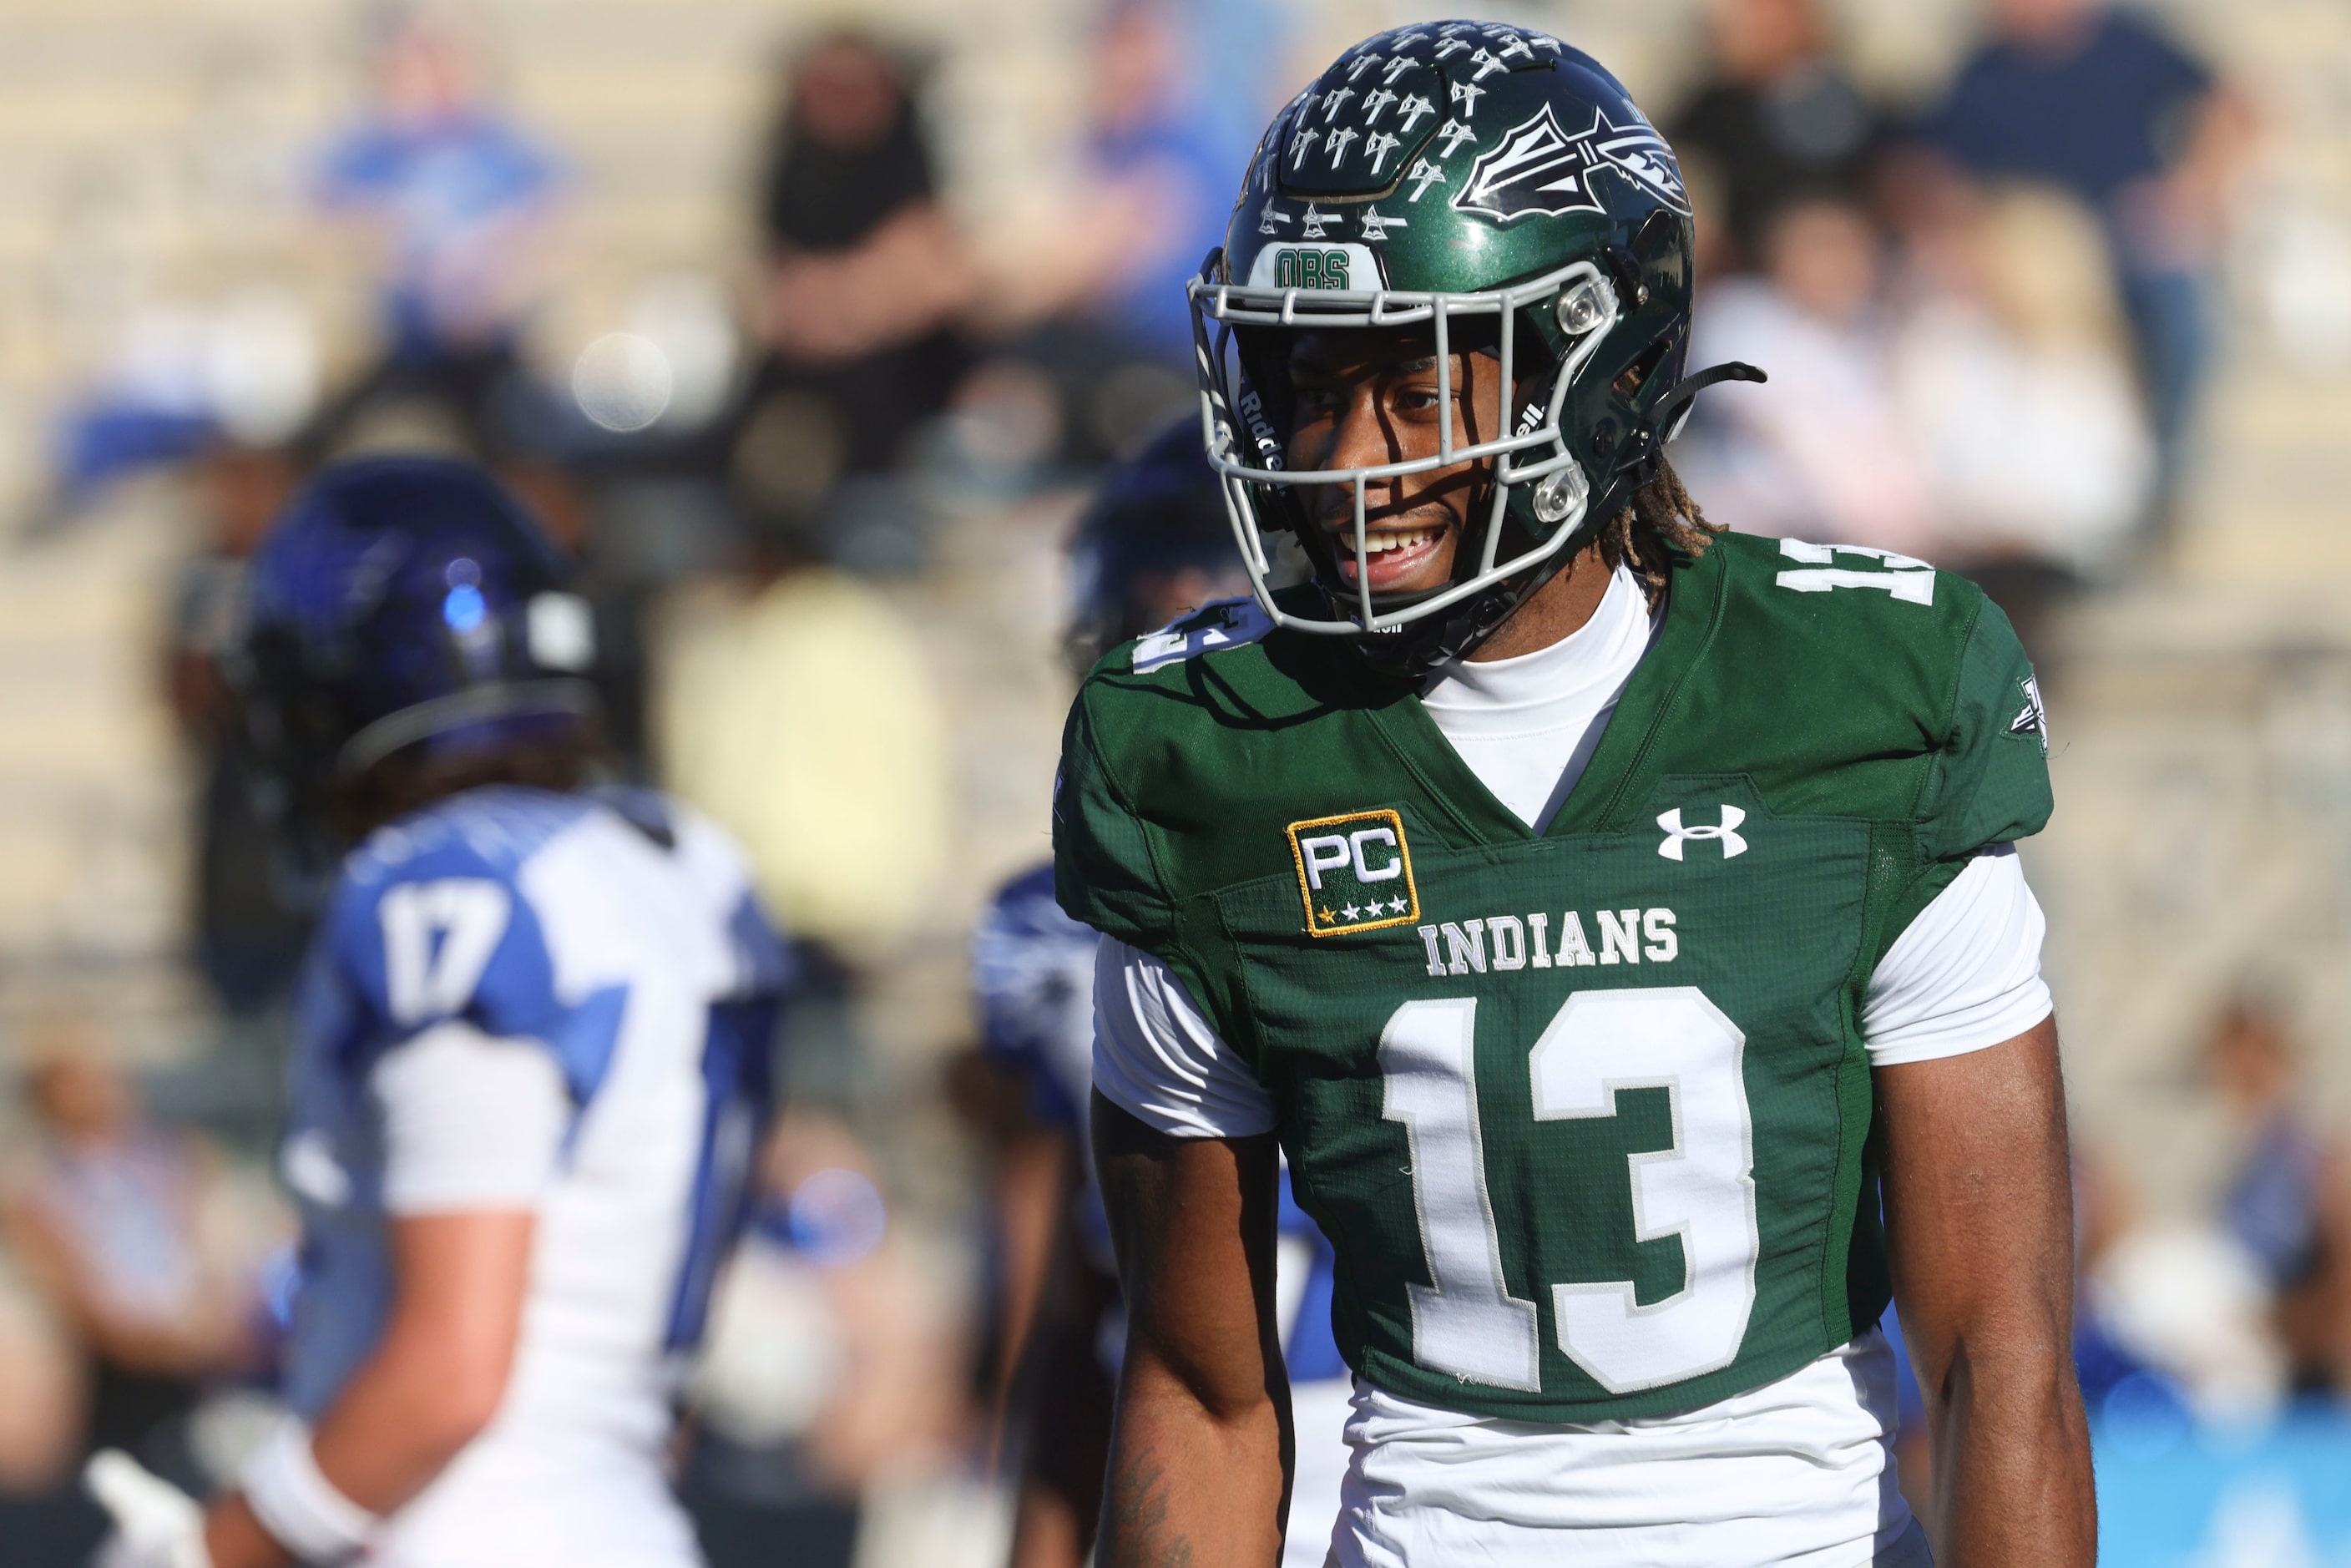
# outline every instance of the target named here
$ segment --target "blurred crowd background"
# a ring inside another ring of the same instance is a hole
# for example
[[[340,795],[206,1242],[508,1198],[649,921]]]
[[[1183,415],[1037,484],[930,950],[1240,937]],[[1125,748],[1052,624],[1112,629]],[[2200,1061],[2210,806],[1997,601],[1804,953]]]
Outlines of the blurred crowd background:
[[[611,735],[627,769],[694,800],[744,839],[767,896],[808,955],[759,1221],[721,1297],[680,1470],[716,1564],[996,1564],[1006,1527],[996,1448],[1026,1141],[1021,1101],[978,1048],[967,943],[992,889],[1044,859],[1071,595],[1062,547],[1096,477],[1191,405],[1184,299],[1263,120],[1344,44],[1427,14],[1374,0],[513,0],[373,7],[350,0],[6,0],[0,20],[0,1564],[77,1564],[98,1527],[68,1482],[85,1450],[113,1443],[196,1485],[225,1472],[269,1415],[267,1369],[291,1265],[270,1174],[286,991],[309,922],[225,728],[213,655],[232,623],[241,560],[303,474],[327,458],[395,448],[468,455],[496,468],[585,560]],[[2095,1420],[2109,1563],[2296,1565],[2351,1561],[2351,13],[2337,1],[1656,0],[1502,6],[1611,64],[1677,145],[1698,202],[1704,268],[1694,362],[1754,361],[1770,388],[1716,400],[1675,459],[1717,521],[1915,554],[1977,577],[2016,621],[2043,673],[2060,811],[2025,855],[2043,904],[2075,1105],[2084,1313],[2078,1359]]]

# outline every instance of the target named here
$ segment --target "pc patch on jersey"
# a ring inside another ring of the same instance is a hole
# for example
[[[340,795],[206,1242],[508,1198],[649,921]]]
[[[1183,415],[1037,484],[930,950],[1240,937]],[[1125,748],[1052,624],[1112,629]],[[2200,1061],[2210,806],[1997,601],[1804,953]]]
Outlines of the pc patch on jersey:
[[[1297,873],[1310,935],[1319,937],[1409,924],[1418,919],[1419,908],[1403,824],[1396,810],[1376,810],[1295,822],[1286,828]]]

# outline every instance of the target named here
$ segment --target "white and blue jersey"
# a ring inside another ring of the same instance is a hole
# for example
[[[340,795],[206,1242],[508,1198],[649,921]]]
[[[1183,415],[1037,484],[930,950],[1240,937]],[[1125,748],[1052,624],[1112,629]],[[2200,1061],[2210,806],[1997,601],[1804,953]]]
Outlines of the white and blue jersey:
[[[972,952],[985,1053],[1028,1082],[1032,1116],[1073,1139],[1088,1173],[1071,1216],[1089,1257],[1107,1273],[1113,1267],[1106,1219],[1092,1173],[1088,1122],[1092,1093],[1097,933],[1064,914],[1054,898],[1052,867],[1047,863],[1002,886],[974,936]],[[1286,1564],[1320,1568],[1325,1556],[1347,1456],[1343,1435],[1353,1376],[1340,1354],[1331,1322],[1334,1257],[1329,1241],[1294,1200],[1285,1166],[1281,1177],[1277,1303],[1296,1420],[1296,1463]]]
[[[391,1311],[388,1221],[408,1214],[528,1207],[537,1218],[528,1296],[505,1400],[490,1427],[387,1526],[370,1560],[393,1565],[557,1561],[628,1565],[695,1563],[691,1532],[661,1479],[684,1355],[698,1339],[716,1270],[734,1233],[768,1102],[774,1021],[788,976],[788,954],[752,898],[741,856],[715,827],[648,793],[568,794],[501,787],[467,791],[378,831],[346,862],[300,993],[290,1124],[280,1164],[302,1210],[301,1281],[286,1361],[286,1397],[299,1416],[316,1420],[372,1351]]]

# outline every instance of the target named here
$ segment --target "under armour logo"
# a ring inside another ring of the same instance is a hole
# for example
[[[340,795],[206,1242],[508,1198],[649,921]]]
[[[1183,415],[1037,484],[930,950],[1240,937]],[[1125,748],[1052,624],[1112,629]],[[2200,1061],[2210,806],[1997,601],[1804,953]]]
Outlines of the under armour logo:
[[[1735,831],[1748,815],[1742,808],[1724,803],[1720,808],[1719,824],[1684,827],[1681,808],[1673,809],[1658,816],[1656,822],[1670,836],[1657,848],[1660,856],[1678,862],[1685,860],[1685,843],[1693,841],[1720,841],[1725,860],[1745,852],[1748,847],[1745,838]]]

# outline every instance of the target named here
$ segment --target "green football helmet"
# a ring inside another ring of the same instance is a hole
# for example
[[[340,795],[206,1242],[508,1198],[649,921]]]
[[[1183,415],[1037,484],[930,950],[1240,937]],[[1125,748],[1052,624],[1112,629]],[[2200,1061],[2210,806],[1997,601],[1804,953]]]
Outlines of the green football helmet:
[[[1560,568],[1653,476],[1697,389],[1719,379],[1762,379],[1746,365],[1684,376],[1692,298],[1693,214],[1674,154],[1614,77],[1589,57],[1538,31],[1458,20],[1397,28],[1355,45],[1275,117],[1252,158],[1221,246],[1191,286],[1206,441],[1259,601],[1277,623],[1302,632],[1358,637],[1379,662],[1424,670],[1473,648]],[[1467,350],[1498,356],[1505,407],[1494,438],[1457,445],[1450,385],[1440,376],[1437,455],[1346,470],[1291,471],[1285,465],[1291,419],[1287,340],[1298,330],[1426,329],[1437,359]],[[1447,586],[1422,593],[1375,592],[1368,586],[1365,484],[1483,459],[1489,466]],[[1306,523],[1300,486],[1353,485],[1356,580],[1345,582],[1331,535]],[[1275,603],[1270,533],[1295,532],[1324,594],[1323,614]]]

